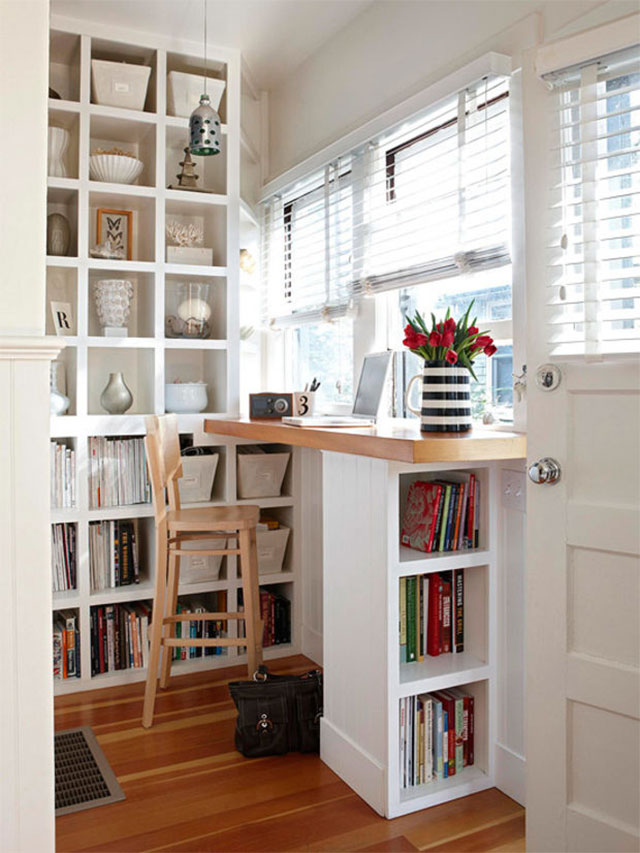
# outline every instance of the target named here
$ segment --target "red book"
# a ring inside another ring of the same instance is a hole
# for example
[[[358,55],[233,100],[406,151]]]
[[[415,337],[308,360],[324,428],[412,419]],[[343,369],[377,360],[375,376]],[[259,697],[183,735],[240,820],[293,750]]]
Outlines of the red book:
[[[474,709],[474,699],[473,695],[469,695],[468,738],[468,742],[467,765],[474,765],[474,730],[475,726]]]
[[[401,543],[406,546],[426,552],[432,551],[437,523],[439,505],[442,498],[442,485],[433,482],[415,481],[409,488],[402,524]]]
[[[450,653],[452,650],[451,640],[452,630],[452,599],[451,582],[442,580],[442,608],[441,631],[441,640],[440,644],[442,653]]]
[[[469,493],[467,515],[467,524],[466,535],[468,539],[470,548],[473,548],[474,538],[474,530],[475,496],[475,487],[476,481],[475,474],[471,473],[469,485]]]
[[[428,607],[427,648],[427,653],[432,656],[438,656],[441,652],[441,640],[442,608],[442,582],[438,574],[430,575]]]
[[[98,627],[99,649],[99,669],[100,673],[105,673],[105,668],[104,643],[105,638],[104,627],[104,607],[98,607]]]
[[[445,692],[436,691],[430,694],[441,702],[442,702],[443,708],[447,713],[448,717],[448,777],[452,776],[456,774],[455,759],[455,744],[456,740],[455,723],[455,701],[453,697]]]

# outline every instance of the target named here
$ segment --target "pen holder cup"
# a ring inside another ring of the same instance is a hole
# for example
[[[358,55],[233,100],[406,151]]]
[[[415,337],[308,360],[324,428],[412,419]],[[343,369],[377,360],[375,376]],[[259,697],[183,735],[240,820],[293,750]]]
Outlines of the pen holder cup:
[[[304,392],[294,392],[293,397],[294,415],[298,417],[313,416],[315,409],[315,392]]]

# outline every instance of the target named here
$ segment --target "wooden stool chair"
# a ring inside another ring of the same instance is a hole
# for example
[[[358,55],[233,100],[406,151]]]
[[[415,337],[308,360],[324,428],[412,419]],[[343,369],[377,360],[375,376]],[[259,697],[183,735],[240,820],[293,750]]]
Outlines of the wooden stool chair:
[[[149,637],[150,641],[149,664],[144,700],[142,724],[146,729],[152,725],[157,687],[158,666],[162,655],[160,671],[160,688],[167,688],[170,677],[173,647],[246,647],[249,678],[262,662],[263,623],[260,616],[256,536],[256,528],[259,518],[259,507],[246,505],[181,509],[178,482],[182,474],[177,419],[176,415],[148,416],[145,445],[150,476],[155,520],[156,564],[155,592]],[[194,613],[176,614],[181,556],[239,555],[241,564],[244,612],[197,613],[198,620],[242,620],[245,624],[245,638],[175,638],[175,623],[192,621]],[[239,547],[216,550],[180,547],[186,541],[192,543],[204,539],[236,539]],[[168,507],[165,498],[165,489],[168,497]]]

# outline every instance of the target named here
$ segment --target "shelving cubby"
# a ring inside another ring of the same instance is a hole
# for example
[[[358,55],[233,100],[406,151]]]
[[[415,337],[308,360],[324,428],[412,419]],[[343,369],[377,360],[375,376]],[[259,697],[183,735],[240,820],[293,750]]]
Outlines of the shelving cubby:
[[[91,608],[152,600],[155,577],[152,506],[147,503],[91,509],[89,504],[90,436],[143,436],[145,415],[164,412],[164,385],[177,378],[207,381],[209,388],[207,414],[212,418],[238,415],[239,334],[240,164],[240,57],[238,51],[209,49],[208,75],[226,81],[220,108],[223,153],[215,157],[194,158],[200,186],[213,192],[203,193],[172,189],[188,140],[188,117],[169,115],[167,72],[203,73],[202,45],[111,28],[107,38],[94,24],[52,17],[50,84],[63,99],[49,99],[50,121],[67,127],[72,133],[66,161],[69,177],[48,179],[48,212],[62,212],[70,222],[71,244],[68,255],[47,257],[47,300],[71,304],[75,324],[64,359],[68,388],[72,389],[72,413],[51,419],[51,435],[75,450],[76,506],[52,510],[52,522],[70,521],[77,525],[78,556],[77,589],[55,596],[52,609],[74,605],[80,630],[81,677],[54,683],[58,693],[129,683],[147,678],[143,667],[91,676]],[[114,589],[90,590],[89,525],[98,520],[136,520],[142,541],[140,583]],[[92,58],[152,67],[142,110],[96,104],[91,85]],[[211,331],[208,339],[167,338],[164,318],[177,283],[210,283]],[[178,415],[180,433],[192,436],[193,443],[214,446],[220,457],[209,505],[236,502],[236,440],[203,433],[203,413]],[[134,290],[126,337],[104,337],[97,317],[94,294],[96,281],[110,278],[131,280]],[[166,262],[166,223],[172,216],[202,223],[205,245],[214,249],[212,266]],[[97,241],[97,209],[133,211],[131,259],[93,258],[90,253]],[[89,178],[89,155],[97,148],[118,147],[135,155],[145,163],[141,176],[132,185],[104,183]],[[267,576],[260,581],[283,583],[293,602],[293,643],[266,650],[266,658],[300,651],[299,563],[299,537],[293,537],[286,560],[287,575]],[[235,610],[241,580],[236,556],[223,556],[218,579],[181,582],[179,595],[202,597],[225,589],[230,612]],[[110,372],[122,371],[135,400],[125,415],[113,416],[102,410],[99,399]],[[227,653],[177,662],[175,672],[189,672],[247,660],[233,647]],[[285,496],[276,499],[278,507],[290,507],[293,528],[297,523],[295,474]],[[238,625],[232,622],[228,628],[233,637]],[[48,315],[48,331],[55,331]]]

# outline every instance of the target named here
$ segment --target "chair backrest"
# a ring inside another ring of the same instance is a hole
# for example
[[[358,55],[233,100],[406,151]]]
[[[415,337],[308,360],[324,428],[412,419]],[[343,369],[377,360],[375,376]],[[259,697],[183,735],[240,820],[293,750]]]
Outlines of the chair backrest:
[[[166,511],[165,489],[167,495],[170,509],[180,510],[180,500],[177,480],[182,476],[182,468],[180,452],[177,416],[173,414],[159,416],[151,415],[145,419],[147,431],[145,443],[152,487],[152,497],[156,522],[162,519]]]

